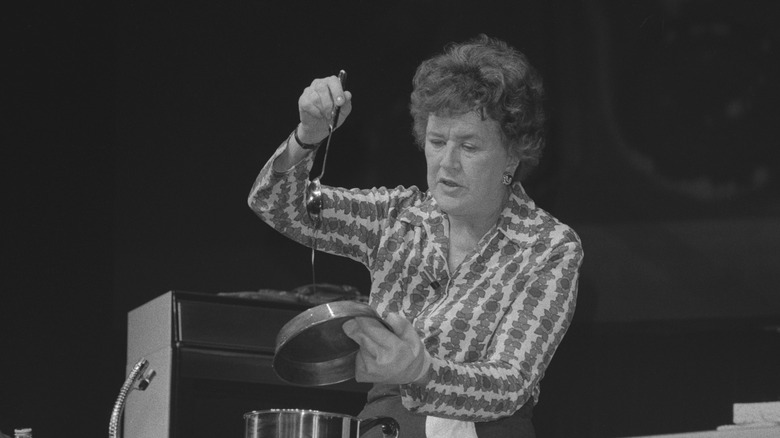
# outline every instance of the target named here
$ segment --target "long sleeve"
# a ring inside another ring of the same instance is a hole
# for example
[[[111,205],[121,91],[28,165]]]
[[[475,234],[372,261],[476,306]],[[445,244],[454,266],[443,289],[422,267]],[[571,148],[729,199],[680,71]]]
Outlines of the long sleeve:
[[[282,173],[273,171],[273,163],[284,151],[286,145],[282,143],[262,168],[253,185],[248,198],[249,207],[264,221],[280,232],[297,241],[306,244],[303,240],[304,235],[311,235],[310,224],[303,208],[303,199],[308,181],[308,174],[314,162],[314,154],[310,154],[286,172]],[[305,239],[310,241],[310,236]]]
[[[248,203],[251,209],[265,222],[284,235],[299,243],[311,247],[315,241],[318,250],[350,258],[367,266],[371,265],[391,217],[406,206],[418,203],[422,194],[414,187],[408,188],[398,187],[394,189],[379,188],[363,190],[338,188],[325,185],[321,186],[323,204],[321,213],[322,223],[317,229],[306,213],[304,204],[305,190],[309,180],[309,173],[314,161],[314,154],[310,154],[287,172],[281,173],[273,171],[273,161],[282,153],[285,146],[281,145],[261,170],[249,194]]]

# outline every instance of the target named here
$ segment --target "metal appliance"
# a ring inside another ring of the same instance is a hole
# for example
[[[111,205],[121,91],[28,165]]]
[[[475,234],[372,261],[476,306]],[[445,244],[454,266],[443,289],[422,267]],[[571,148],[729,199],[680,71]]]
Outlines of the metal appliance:
[[[363,406],[369,385],[352,381],[321,387],[301,387],[291,385],[278,378],[272,367],[276,335],[285,324],[308,307],[304,305],[262,302],[257,300],[190,292],[170,291],[129,312],[128,323],[127,372],[131,371],[140,358],[145,358],[156,372],[155,380],[145,391],[133,393],[127,398],[124,413],[124,436],[136,438],[179,438],[195,436],[244,436],[244,413],[272,409],[307,409],[356,415]]]

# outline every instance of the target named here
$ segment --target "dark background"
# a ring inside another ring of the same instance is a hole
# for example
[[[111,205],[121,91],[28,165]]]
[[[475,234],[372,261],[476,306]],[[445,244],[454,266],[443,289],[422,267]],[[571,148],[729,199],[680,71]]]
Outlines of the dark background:
[[[112,405],[125,376],[126,312],[171,289],[207,292],[292,288],[310,282],[309,252],[277,235],[246,208],[246,195],[262,163],[295,126],[297,96],[314,78],[347,69],[356,109],[334,139],[325,183],[354,187],[424,184],[423,157],[412,144],[407,104],[415,67],[445,44],[485,33],[505,40],[527,54],[546,79],[550,116],[548,149],[541,165],[525,184],[537,203],[580,232],[586,252],[576,320],[547,375],[535,417],[540,437],[618,436],[714,429],[731,421],[731,403],[779,400],[780,244],[778,160],[778,5],[773,1],[622,1],[386,2],[210,2],[198,1],[27,3],[4,7],[2,156],[3,218],[3,264],[0,305],[0,431],[10,434],[14,427],[33,427],[37,437],[105,434]],[[319,254],[317,280],[368,289],[367,271],[349,262]]]

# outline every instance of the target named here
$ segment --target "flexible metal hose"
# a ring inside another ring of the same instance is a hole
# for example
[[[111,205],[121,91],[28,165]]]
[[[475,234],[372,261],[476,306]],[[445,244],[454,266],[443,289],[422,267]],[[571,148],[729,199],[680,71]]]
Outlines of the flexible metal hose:
[[[146,369],[150,363],[143,358],[138,361],[130,372],[121,388],[113,408],[109,425],[109,438],[119,438],[118,432],[120,428],[120,422],[124,410],[126,398],[133,389],[145,390],[156,373],[153,369],[145,373]],[[138,385],[134,384],[138,381]]]

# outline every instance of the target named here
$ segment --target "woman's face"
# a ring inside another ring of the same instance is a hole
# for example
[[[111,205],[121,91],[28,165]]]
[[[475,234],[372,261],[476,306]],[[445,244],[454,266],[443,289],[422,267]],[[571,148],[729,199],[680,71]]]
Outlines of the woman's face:
[[[426,130],[425,147],[428,186],[440,208],[450,216],[472,221],[493,220],[502,208],[507,189],[502,183],[502,177],[505,172],[513,173],[519,161],[511,156],[502,143],[499,124],[490,118],[484,120],[474,111],[459,116],[447,117],[429,116]]]

